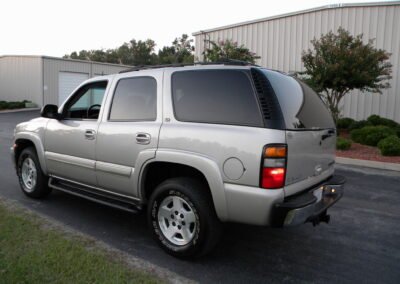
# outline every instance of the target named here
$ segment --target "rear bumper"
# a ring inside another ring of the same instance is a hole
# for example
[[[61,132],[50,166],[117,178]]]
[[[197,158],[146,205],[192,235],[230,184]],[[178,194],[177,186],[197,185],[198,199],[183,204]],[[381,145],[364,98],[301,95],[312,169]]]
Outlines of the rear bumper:
[[[290,226],[298,225],[307,222],[319,223],[321,221],[329,222],[329,215],[326,214],[328,208],[335,204],[343,195],[344,189],[345,177],[335,175],[316,187],[309,190],[307,192],[285,198],[283,202],[275,204],[275,205],[271,213],[271,225],[275,227]]]

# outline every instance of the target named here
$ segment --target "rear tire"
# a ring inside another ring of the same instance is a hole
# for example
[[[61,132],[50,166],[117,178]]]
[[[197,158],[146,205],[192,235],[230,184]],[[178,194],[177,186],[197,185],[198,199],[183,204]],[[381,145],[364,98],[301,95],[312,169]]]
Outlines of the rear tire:
[[[168,253],[176,257],[183,258],[191,258],[205,255],[210,252],[216,246],[221,234],[221,224],[215,212],[212,199],[205,185],[193,178],[180,177],[169,179],[157,186],[149,201],[148,214],[149,224],[154,237],[159,245]]]
[[[24,194],[29,197],[38,199],[46,197],[52,190],[48,187],[48,178],[42,171],[35,149],[32,147],[28,147],[23,149],[21,153],[18,158],[17,167],[17,173],[19,181],[20,186]]]

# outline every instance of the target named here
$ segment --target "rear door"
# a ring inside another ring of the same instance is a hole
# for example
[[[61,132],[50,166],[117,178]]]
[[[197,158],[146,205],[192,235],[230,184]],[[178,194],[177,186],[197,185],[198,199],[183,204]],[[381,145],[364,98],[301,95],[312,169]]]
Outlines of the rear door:
[[[309,87],[305,84],[289,76],[273,71],[266,70],[264,71],[272,86],[278,99],[284,118],[286,126],[286,138],[288,147],[287,170],[285,184],[286,195],[290,195],[302,190],[306,187],[311,186],[320,182],[325,179],[333,173],[334,167],[336,136],[335,124],[330,114],[325,105],[316,93]]]
[[[137,196],[137,178],[141,166],[145,161],[154,157],[157,148],[159,132],[161,125],[161,116],[162,72],[153,71],[152,74],[144,72],[117,75],[113,81],[112,94],[108,96],[107,111],[104,116],[98,130],[96,149],[96,174],[99,187],[108,190],[124,195],[133,197]]]

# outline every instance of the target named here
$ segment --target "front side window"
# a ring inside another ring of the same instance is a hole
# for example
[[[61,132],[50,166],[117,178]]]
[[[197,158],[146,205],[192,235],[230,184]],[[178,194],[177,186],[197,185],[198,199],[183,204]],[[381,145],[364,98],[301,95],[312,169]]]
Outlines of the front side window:
[[[251,81],[249,73],[244,70],[228,70],[208,70],[182,71],[174,73],[172,77],[172,92],[175,116],[179,121],[222,124],[263,127],[263,121],[254,90]]]
[[[63,113],[63,117],[66,119],[98,119],[99,113],[102,105],[103,99],[107,85],[107,81],[105,81],[90,83],[80,88],[65,105]]]
[[[121,79],[118,83],[115,90],[110,113],[109,118],[110,120],[123,121],[152,121],[156,120],[157,110],[157,83],[155,79],[151,77],[136,77],[132,78]]]

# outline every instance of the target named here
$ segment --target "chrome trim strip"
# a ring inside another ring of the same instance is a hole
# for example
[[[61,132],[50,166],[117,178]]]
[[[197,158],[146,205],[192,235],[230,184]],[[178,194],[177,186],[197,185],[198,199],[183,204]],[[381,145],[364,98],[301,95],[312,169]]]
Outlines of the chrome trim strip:
[[[134,168],[126,166],[119,165],[111,163],[96,161],[95,167],[97,171],[124,176],[129,177],[133,174],[134,170]]]
[[[52,174],[48,175],[53,178],[65,181],[83,186],[89,188],[90,188],[113,195],[119,196],[124,198],[140,201],[140,199],[135,197],[125,195],[107,190],[97,187],[74,181],[69,179],[63,178],[60,177]]]
[[[62,163],[81,167],[95,170],[95,161],[93,160],[81,158],[73,156],[56,153],[52,152],[47,152],[46,150],[45,155],[46,159],[51,160],[49,161],[54,161]]]

